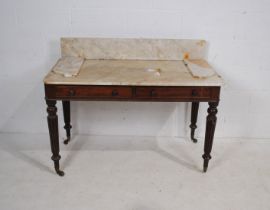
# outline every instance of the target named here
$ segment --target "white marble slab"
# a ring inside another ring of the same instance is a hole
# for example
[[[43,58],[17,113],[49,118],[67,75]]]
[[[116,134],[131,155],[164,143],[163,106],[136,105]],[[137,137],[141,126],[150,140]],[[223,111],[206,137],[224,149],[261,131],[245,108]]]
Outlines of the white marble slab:
[[[61,47],[62,57],[43,81],[47,84],[67,84],[90,85],[115,85],[168,86],[221,86],[223,82],[220,76],[214,70],[204,59],[206,55],[207,45],[205,41],[201,40],[185,40],[163,39],[127,39],[105,38],[61,38]]]
[[[162,61],[130,60],[85,60],[78,75],[74,77],[64,77],[63,75],[52,72],[49,73],[43,81],[47,84],[56,84],[91,85],[109,85],[154,86],[220,86],[224,83],[219,75],[215,73],[214,75],[204,78],[194,77],[183,61]],[[210,65],[205,60],[190,60],[190,63],[195,64],[202,67],[202,69]]]
[[[186,59],[182,62],[184,62],[187,68],[190,72],[194,78],[207,78],[215,75],[217,73],[214,70],[208,63],[203,60],[186,60]]]
[[[79,57],[64,57],[60,59],[59,59],[55,66],[53,67],[52,71],[59,74],[63,75],[66,77],[68,77],[77,76],[84,61],[84,59]]]
[[[195,59],[204,59],[206,54],[207,49],[207,45],[204,40],[162,39],[129,39],[107,38],[61,38],[61,47],[62,57],[71,56],[77,57],[81,57],[87,59],[113,59],[136,60],[172,60]]]

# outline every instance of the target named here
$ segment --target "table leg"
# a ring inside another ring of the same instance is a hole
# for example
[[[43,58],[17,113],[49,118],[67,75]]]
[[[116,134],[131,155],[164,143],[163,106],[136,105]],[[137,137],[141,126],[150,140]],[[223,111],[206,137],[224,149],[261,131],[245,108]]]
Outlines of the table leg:
[[[64,144],[68,144],[68,143],[70,140],[70,131],[72,127],[70,123],[70,101],[62,101],[63,111],[65,125],[64,126],[65,131],[66,129],[66,134],[67,138],[68,139],[64,140]]]
[[[208,163],[211,158],[211,155],[210,155],[212,148],[214,135],[217,118],[216,115],[218,111],[217,110],[218,102],[209,102],[208,115],[207,117],[205,138],[204,147],[204,152],[203,156],[202,156],[204,160],[203,171],[206,172],[208,167]]]
[[[195,138],[194,137],[195,130],[197,127],[196,123],[197,121],[198,112],[199,106],[199,102],[192,102],[191,115],[191,122],[190,126],[191,130],[190,136],[192,141],[195,143],[197,143],[197,139]]]
[[[59,161],[61,158],[61,156],[59,154],[59,141],[58,124],[58,120],[56,104],[56,100],[46,100],[47,106],[47,111],[48,115],[47,118],[49,131],[50,137],[50,141],[52,154],[53,154],[51,158],[54,162],[54,164],[55,170],[58,175],[63,176],[64,174],[64,172],[59,169]]]

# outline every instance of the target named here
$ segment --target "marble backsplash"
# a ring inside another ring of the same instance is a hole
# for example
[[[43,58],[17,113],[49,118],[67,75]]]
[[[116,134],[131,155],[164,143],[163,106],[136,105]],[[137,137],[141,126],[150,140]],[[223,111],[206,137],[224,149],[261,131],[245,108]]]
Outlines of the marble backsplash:
[[[172,60],[195,59],[204,59],[206,55],[207,47],[207,43],[203,40],[165,39],[137,39],[103,38],[61,38],[61,49],[62,57],[72,56],[76,57],[80,57],[86,59],[112,59],[135,60]]]

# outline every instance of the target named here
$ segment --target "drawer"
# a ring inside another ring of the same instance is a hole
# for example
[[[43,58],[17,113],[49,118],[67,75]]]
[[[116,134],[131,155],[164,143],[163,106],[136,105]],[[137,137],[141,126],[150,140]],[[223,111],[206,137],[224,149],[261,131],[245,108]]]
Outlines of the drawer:
[[[45,85],[45,89],[46,99],[74,100],[114,100],[141,101],[192,101],[196,100],[203,101],[215,101],[219,100],[220,87],[194,87],[190,86],[186,87],[172,87],[140,86],[101,86],[89,85],[85,86],[79,85]]]
[[[164,98],[171,99],[189,99],[196,98],[210,98],[211,96],[211,89],[206,87],[137,87],[135,92],[135,96],[138,98],[153,98],[160,99]]]
[[[128,98],[132,97],[132,90],[130,87],[106,86],[58,86],[56,87],[55,96],[57,98],[75,98],[73,99],[80,98],[90,98],[88,99],[94,98],[98,99],[115,98],[121,99],[122,98]]]

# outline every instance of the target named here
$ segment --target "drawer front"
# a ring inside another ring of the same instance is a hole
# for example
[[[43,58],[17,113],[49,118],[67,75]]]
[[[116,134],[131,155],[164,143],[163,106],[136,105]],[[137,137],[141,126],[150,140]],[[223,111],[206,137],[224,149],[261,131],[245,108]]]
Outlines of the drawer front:
[[[73,99],[80,98],[94,98],[98,99],[115,98],[121,99],[122,98],[130,98],[132,95],[132,89],[129,87],[120,87],[106,86],[108,87],[100,86],[57,86],[56,89],[55,94],[56,98],[75,98]]]
[[[87,86],[65,85],[45,85],[46,99],[75,100],[116,100],[139,101],[192,101],[196,100],[203,101],[218,101],[219,97],[220,87],[161,87],[139,86],[135,87],[129,86]]]
[[[164,98],[171,99],[180,99],[205,98],[210,98],[211,96],[211,89],[206,87],[156,87],[137,87],[135,93],[136,97],[139,98],[147,98],[160,99]]]

